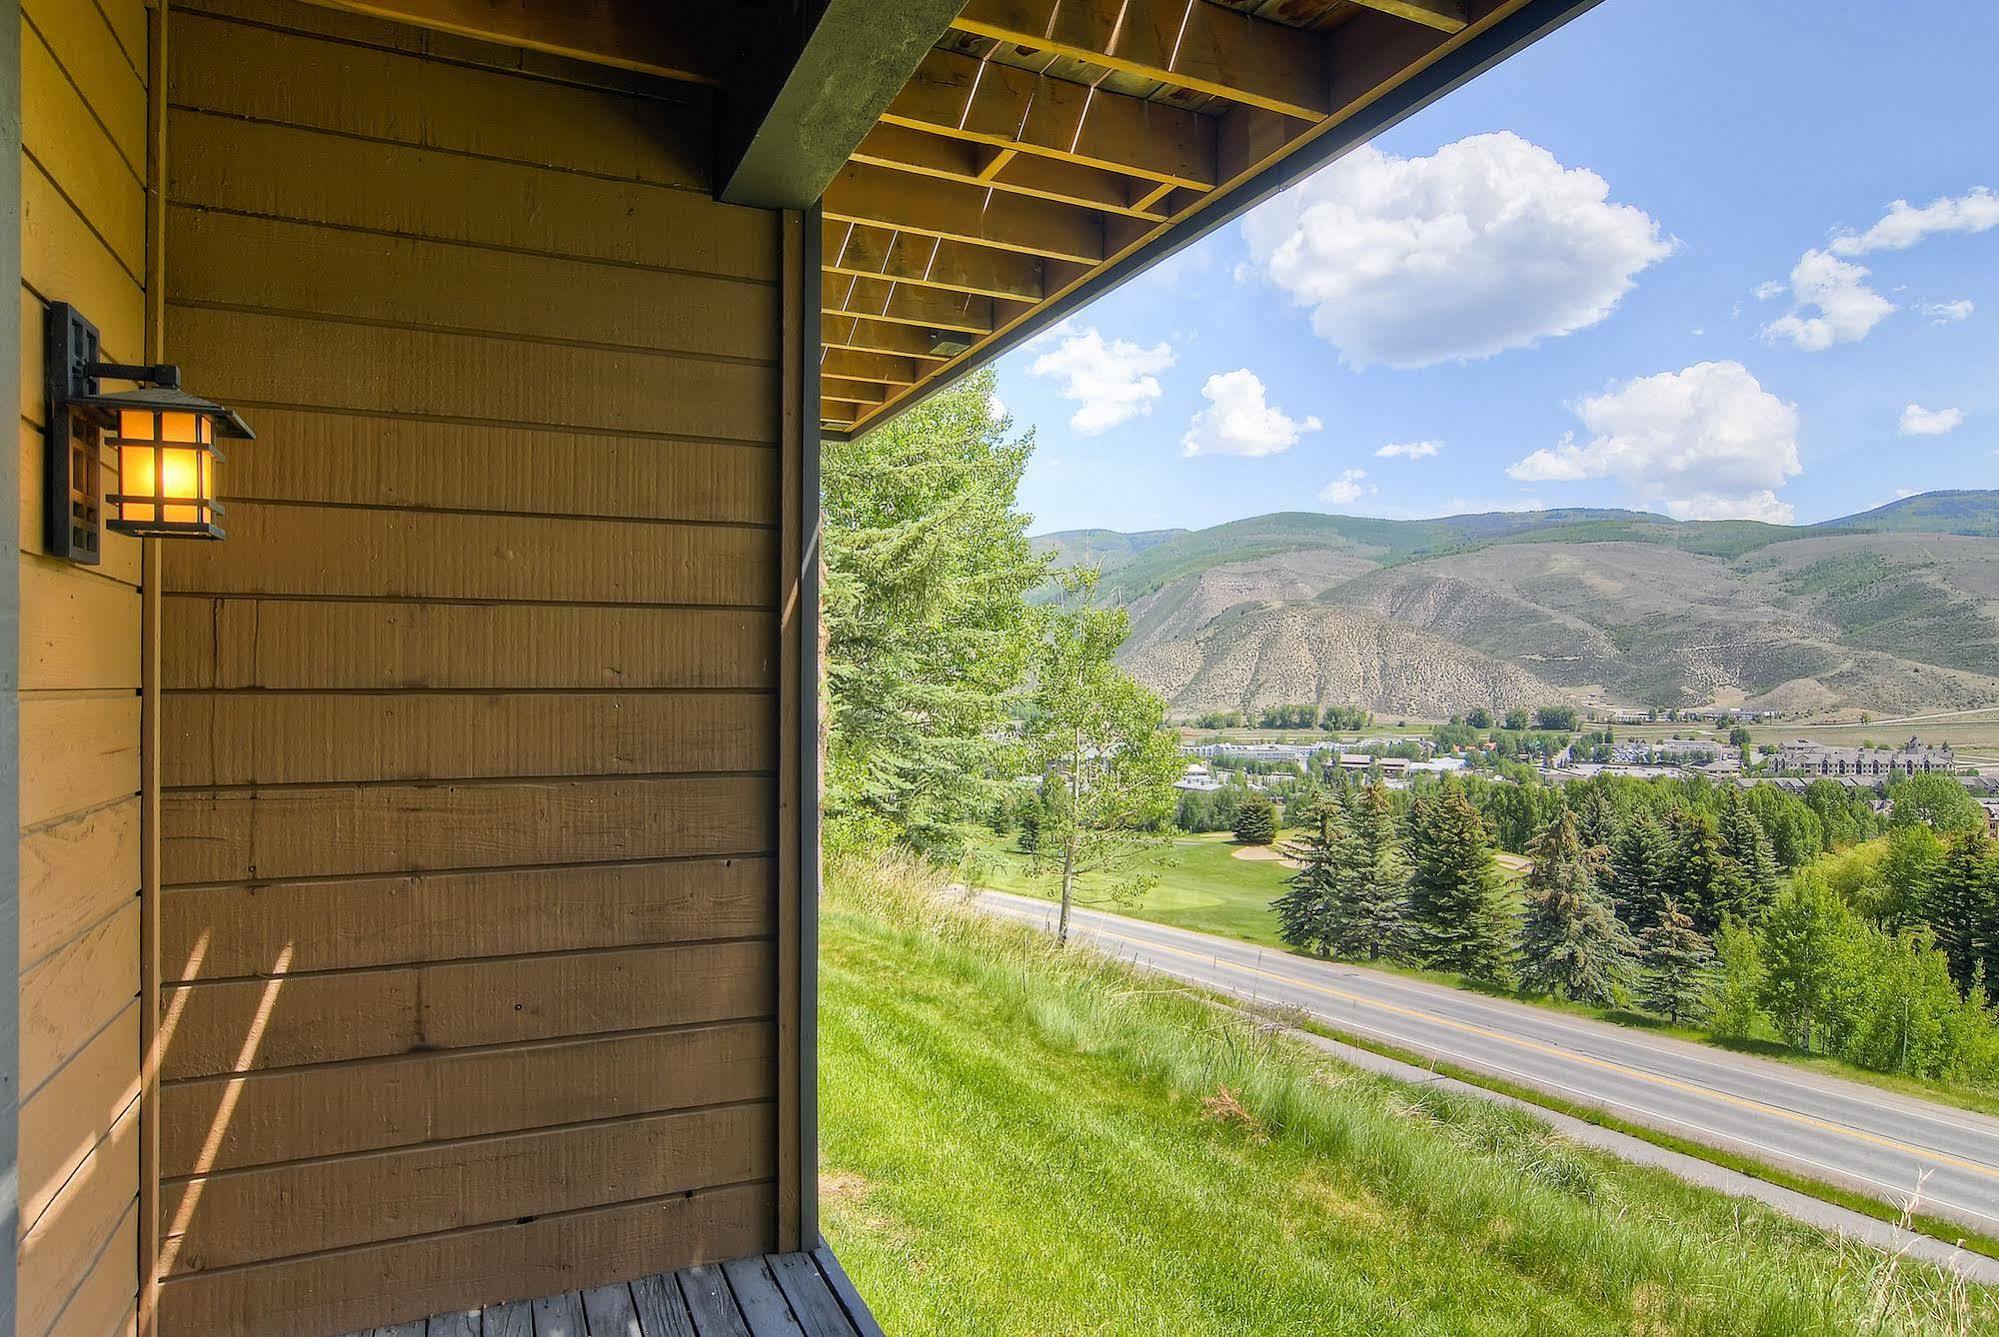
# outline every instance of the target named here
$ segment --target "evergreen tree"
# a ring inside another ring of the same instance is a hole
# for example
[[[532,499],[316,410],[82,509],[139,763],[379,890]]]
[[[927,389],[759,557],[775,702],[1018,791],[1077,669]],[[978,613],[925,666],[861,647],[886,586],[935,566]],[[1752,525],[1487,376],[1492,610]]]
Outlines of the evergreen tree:
[[[1270,845],[1276,838],[1276,807],[1269,798],[1259,793],[1254,793],[1244,799],[1238,811],[1233,829],[1234,838],[1239,842],[1248,845]]]
[[[1583,844],[1576,815],[1565,810],[1540,831],[1527,850],[1534,864],[1527,878],[1527,908],[1520,935],[1520,979],[1525,988],[1599,1006],[1613,1006],[1629,982],[1635,944],[1597,887],[1601,866],[1596,850]]]
[[[1414,953],[1422,965],[1459,972],[1472,979],[1491,983],[1504,982],[1510,971],[1516,915],[1494,861],[1491,842],[1473,804],[1461,784],[1447,783],[1412,809],[1410,907]]]
[[[1719,882],[1718,907],[1723,914],[1733,914],[1751,924],[1759,923],[1780,891],[1783,880],[1770,839],[1739,789],[1724,789],[1717,832],[1727,866]]]
[[[1405,949],[1409,872],[1392,803],[1385,786],[1377,781],[1352,796],[1347,807],[1353,835],[1336,867],[1336,881],[1331,906],[1335,954],[1371,960],[1400,957]]]
[[[1722,899],[1730,893],[1724,883],[1728,871],[1716,823],[1708,815],[1680,807],[1671,813],[1666,824],[1669,851],[1661,877],[1661,899],[1672,899],[1689,915],[1698,931],[1712,937],[1719,928],[1723,917]]]
[[[1708,939],[1694,929],[1691,919],[1671,901],[1664,904],[1656,922],[1641,935],[1641,958],[1645,969],[1641,997],[1644,1005],[1676,1025],[1685,1020],[1697,1020],[1702,1013],[1713,973],[1714,953]]]
[[[1306,815],[1306,835],[1289,846],[1301,865],[1286,878],[1287,890],[1271,903],[1278,916],[1280,937],[1288,944],[1324,957],[1341,951],[1333,942],[1332,903],[1338,892],[1342,866],[1351,860],[1350,848],[1355,840],[1343,806],[1337,799],[1327,798],[1315,804]]]
[[[1599,848],[1607,852],[1615,846],[1619,832],[1618,813],[1600,785],[1578,784],[1571,786],[1570,792],[1581,789],[1581,797],[1572,806],[1577,816],[1579,832],[1585,846]]]
[[[1640,809],[1624,825],[1611,847],[1610,889],[1613,905],[1623,922],[1634,932],[1641,932],[1656,922],[1669,895],[1667,888],[1671,850],[1666,831],[1651,812]]]
[[[1947,845],[1940,863],[1912,899],[1915,918],[1929,928],[1946,960],[1951,975],[1961,988],[1968,988],[1981,964],[1987,978],[1992,978],[1999,943],[1994,920],[1999,917],[1999,856],[1984,831],[1973,831],[1956,837]]]

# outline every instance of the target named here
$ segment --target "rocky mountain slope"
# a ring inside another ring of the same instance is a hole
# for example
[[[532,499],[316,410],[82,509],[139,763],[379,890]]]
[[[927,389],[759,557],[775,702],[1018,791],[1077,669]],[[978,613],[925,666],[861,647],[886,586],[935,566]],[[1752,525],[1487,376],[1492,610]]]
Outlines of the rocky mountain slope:
[[[1135,629],[1122,655],[1133,672],[1181,711],[1249,709],[1280,702],[1363,705],[1380,713],[1424,716],[1542,701],[1633,707],[1721,705],[1805,711],[1859,708],[1891,713],[1999,704],[1999,491],[1929,493],[1821,525],[1786,527],[1745,521],[1681,522],[1637,511],[1573,510],[1459,516],[1415,522],[1284,512],[1197,531],[1071,531],[1037,539],[1062,564],[1099,565],[1106,596],[1129,607]]]

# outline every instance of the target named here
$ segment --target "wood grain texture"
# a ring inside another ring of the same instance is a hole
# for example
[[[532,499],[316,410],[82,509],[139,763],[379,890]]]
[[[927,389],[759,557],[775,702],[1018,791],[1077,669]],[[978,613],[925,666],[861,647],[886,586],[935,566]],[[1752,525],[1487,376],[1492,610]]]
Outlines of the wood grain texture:
[[[22,281],[44,300],[71,302],[99,327],[101,346],[108,357],[137,360],[144,357],[142,285],[69,198],[65,198],[47,169],[32,159],[24,158],[21,165]],[[39,395],[24,395],[24,406],[38,423],[44,411]],[[31,390],[41,382],[23,382]]]
[[[135,795],[139,788],[139,699],[134,693],[115,695],[64,696],[28,695],[20,703],[21,766],[19,774],[21,827],[29,828]]]
[[[762,689],[774,684],[776,634],[769,613],[754,610],[291,601],[263,599],[168,597],[163,612],[163,639],[168,688],[247,688],[279,690],[515,690],[617,688]]]
[[[190,13],[177,20],[170,55],[169,95],[175,106],[451,152],[657,184],[699,189],[705,177],[707,117],[679,94],[673,102],[545,82],[533,85],[534,116],[521,116],[522,80],[514,74],[343,41],[313,40],[300,34]],[[280,79],[244,77],[256,69],[284,71]]]
[[[305,788],[169,794],[164,802],[164,876],[167,884],[238,881],[768,852],[774,837],[773,787],[767,778],[667,778]]]
[[[134,796],[25,833],[20,841],[20,959],[23,969],[48,956],[137,894],[140,883],[139,854],[139,801]]]
[[[138,904],[136,898],[22,975],[20,990],[20,1091],[31,1094],[90,1042],[103,1027],[119,1015],[138,992]]]
[[[604,1275],[635,1275],[651,1268],[764,1251],[768,1246],[769,1187],[753,1184],[461,1232],[273,1263],[224,1274],[170,1279],[162,1288],[161,1311],[165,1330],[231,1337],[269,1331],[269,1315],[283,1312],[299,1331],[335,1333],[376,1322],[460,1307],[498,1296],[543,1296],[594,1283]]]
[[[299,971],[368,967],[475,957],[768,935],[773,931],[770,861],[758,858],[721,859],[365,878],[346,881],[181,889],[164,898],[162,913],[163,978],[169,981],[251,975],[269,969],[290,948],[288,970]]]
[[[91,225],[134,277],[144,271],[143,178],[119,150],[39,33],[24,25],[21,44],[21,130],[23,150],[44,168],[65,196],[85,210]]]
[[[165,578],[177,592],[401,598],[437,600],[498,599],[558,602],[753,605],[770,602],[776,546],[769,531],[725,527],[649,524],[644,522],[238,503],[228,510],[228,543],[180,543],[166,551]]]
[[[185,1220],[182,1233],[168,1241],[176,1275],[268,1259],[277,1240],[288,1250],[304,1253],[769,1178],[773,1111],[762,1104],[654,1115],[603,1124],[519,1134],[185,1180],[169,1185],[161,1201],[167,1221]]]
[[[183,985],[166,989],[162,1009],[177,1020],[161,1071],[169,1079],[768,1016],[775,1003],[774,951],[768,942],[681,945],[467,962],[439,962],[377,970]]]
[[[199,112],[178,111],[171,118],[170,198],[174,203],[543,254],[766,281],[774,280],[775,224],[761,212],[718,205],[703,194],[410,147],[378,144],[286,126],[234,121]]]
[[[19,1159],[22,1223],[32,1228],[58,1192],[97,1150],[138,1094],[139,1008],[135,999],[77,1055],[57,1072],[21,1109]]]
[[[23,1333],[49,1333],[79,1282],[101,1264],[117,1271],[127,1305],[137,1290],[136,1253],[99,1262],[99,1254],[135,1208],[138,1176],[138,1106],[135,1100],[121,1112],[105,1140],[94,1149],[20,1240],[16,1329]]]
[[[163,1087],[161,1171],[165,1178],[314,1157],[338,1155],[730,1102],[770,1100],[775,1034],[769,1023],[754,1022],[640,1035],[603,1037],[457,1054],[442,1053],[170,1084]],[[508,1100],[466,1098],[467,1092],[506,1092]]]
[[[769,771],[777,759],[770,699],[762,693],[675,695],[598,692],[586,694],[170,694],[165,702],[165,783],[168,787],[480,778]]]
[[[137,688],[139,684],[139,601],[136,589],[55,559],[25,556],[20,559],[21,690]]]

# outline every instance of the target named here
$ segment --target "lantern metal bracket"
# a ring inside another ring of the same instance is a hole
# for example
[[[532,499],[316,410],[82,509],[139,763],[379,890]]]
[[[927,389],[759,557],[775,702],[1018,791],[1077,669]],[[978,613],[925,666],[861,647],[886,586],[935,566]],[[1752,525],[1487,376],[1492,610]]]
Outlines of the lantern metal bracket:
[[[100,564],[103,502],[96,414],[77,402],[99,392],[97,372],[119,370],[99,361],[100,331],[68,303],[50,303],[45,316],[45,381],[47,416],[45,427],[45,544],[50,555],[85,565]]]

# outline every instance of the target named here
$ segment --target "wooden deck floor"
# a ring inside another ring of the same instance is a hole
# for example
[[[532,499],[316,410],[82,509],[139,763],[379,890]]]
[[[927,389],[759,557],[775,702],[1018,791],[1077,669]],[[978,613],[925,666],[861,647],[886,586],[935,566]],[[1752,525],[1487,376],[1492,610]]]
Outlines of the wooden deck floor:
[[[442,1314],[349,1337],[883,1337],[879,1328],[828,1248],[823,1245],[815,1251],[744,1258],[541,1299],[488,1306],[481,1310]]]

